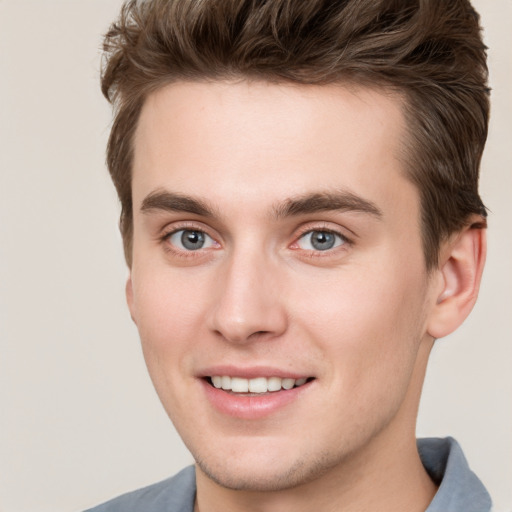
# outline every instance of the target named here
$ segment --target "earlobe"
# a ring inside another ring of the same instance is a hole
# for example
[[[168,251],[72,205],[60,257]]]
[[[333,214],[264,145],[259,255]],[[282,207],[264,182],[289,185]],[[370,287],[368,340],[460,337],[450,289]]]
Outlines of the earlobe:
[[[448,335],[460,326],[473,308],[477,297],[486,256],[486,230],[469,226],[444,245],[441,255],[441,264],[438,270],[441,284],[436,291],[436,301],[432,308],[428,321],[427,332],[435,339]]]
[[[130,274],[127,280],[125,288],[125,293],[127,302],[131,317],[134,323],[137,324],[135,309],[132,279]]]

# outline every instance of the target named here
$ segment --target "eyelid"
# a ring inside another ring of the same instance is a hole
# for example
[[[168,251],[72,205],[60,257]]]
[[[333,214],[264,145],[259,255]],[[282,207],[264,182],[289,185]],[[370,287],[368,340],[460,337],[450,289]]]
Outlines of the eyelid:
[[[345,227],[342,227],[338,225],[334,226],[333,227],[333,223],[325,222],[326,221],[318,223],[311,223],[309,222],[299,227],[294,237],[295,242],[296,241],[306,234],[317,231],[331,233],[339,236],[343,239],[348,243],[353,244],[353,239],[358,237],[353,231]],[[347,234],[348,231],[351,234]]]
[[[177,221],[165,225],[165,226],[160,229],[157,235],[157,239],[164,239],[177,232],[182,230],[199,231],[204,233],[217,242],[218,242],[218,237],[212,234],[212,229],[200,222],[196,221]]]

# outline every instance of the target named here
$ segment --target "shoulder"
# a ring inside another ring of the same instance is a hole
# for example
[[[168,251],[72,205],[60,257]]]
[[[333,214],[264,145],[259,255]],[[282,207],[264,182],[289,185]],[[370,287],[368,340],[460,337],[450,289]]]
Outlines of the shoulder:
[[[430,438],[418,440],[418,450],[423,464],[432,479],[439,487],[437,493],[426,512],[487,512],[491,510],[492,503],[489,495],[483,484],[470,468],[460,446],[455,439],[448,437],[444,439]]]
[[[194,466],[189,466],[174,476],[165,480],[137,490],[122,495],[94,508],[88,510],[85,512],[193,512],[196,489]]]

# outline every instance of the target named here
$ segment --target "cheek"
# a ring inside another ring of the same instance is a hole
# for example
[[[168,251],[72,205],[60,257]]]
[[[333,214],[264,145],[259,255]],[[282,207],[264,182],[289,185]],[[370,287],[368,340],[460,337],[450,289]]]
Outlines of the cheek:
[[[150,265],[141,272],[133,272],[133,286],[134,302],[137,313],[137,324],[140,332],[156,335],[157,340],[159,332],[165,338],[179,336],[185,326],[192,326],[201,312],[203,294],[207,294],[208,286],[200,280],[190,278],[184,273],[160,268]]]
[[[191,352],[201,339],[200,331],[204,323],[205,311],[204,302],[208,294],[208,287],[203,281],[201,286],[180,274],[162,268],[156,270],[133,274],[133,283],[134,303],[137,314],[137,324],[147,367],[158,390],[158,381],[173,379],[177,370],[182,371],[186,362],[184,355]]]
[[[324,283],[320,280],[309,284],[310,294],[293,316],[301,321],[301,329],[308,332],[309,338],[321,345],[324,351],[343,370],[339,373],[347,380],[351,375],[355,381],[363,376],[366,382],[373,377],[388,377],[397,371],[407,371],[414,363],[415,354],[421,337],[425,314],[423,302],[425,282],[421,272],[408,273],[406,280],[399,264],[395,267],[388,265],[384,268],[364,268],[357,272],[352,269],[331,276]]]
[[[143,354],[149,374],[162,404],[173,421],[176,415],[186,417],[186,412],[181,408],[188,405],[179,398],[187,395],[187,390],[191,383],[188,379],[190,363],[190,355],[196,351],[202,337],[200,331],[204,316],[202,304],[203,294],[207,294],[207,287],[196,287],[191,285],[190,281],[171,273],[166,269],[148,266],[142,273],[133,272],[133,286],[134,302],[137,313],[137,323]]]

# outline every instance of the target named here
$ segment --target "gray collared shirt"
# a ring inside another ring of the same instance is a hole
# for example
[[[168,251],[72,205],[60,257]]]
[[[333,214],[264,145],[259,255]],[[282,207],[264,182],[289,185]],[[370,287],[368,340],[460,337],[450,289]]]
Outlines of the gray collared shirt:
[[[444,439],[430,438],[418,440],[418,449],[423,464],[433,481],[440,486],[426,512],[487,512],[491,510],[492,503],[489,494],[479,479],[470,469],[460,446],[453,438],[449,437]]]
[[[459,445],[452,437],[443,439],[431,438],[418,440],[418,448],[422,462],[430,476],[439,487],[437,493],[425,512],[489,512],[491,508],[491,499],[484,486],[478,478],[470,469]],[[133,492],[121,496],[85,512],[193,512],[196,490],[195,473],[194,466],[189,466],[173,477]]]

